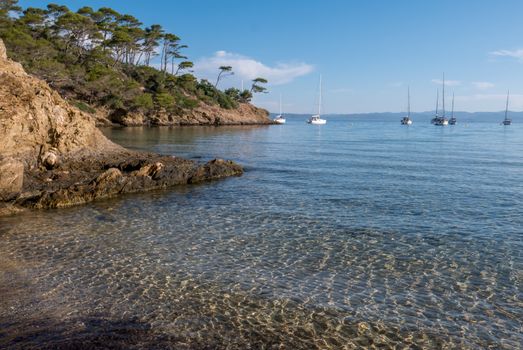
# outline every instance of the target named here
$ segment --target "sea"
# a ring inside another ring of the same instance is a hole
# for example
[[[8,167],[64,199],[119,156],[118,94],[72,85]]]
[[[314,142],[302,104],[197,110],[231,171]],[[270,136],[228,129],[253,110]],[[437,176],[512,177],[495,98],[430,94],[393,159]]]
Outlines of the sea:
[[[102,130],[110,139],[126,147],[192,159],[200,163],[216,158],[230,159],[244,165],[245,175],[214,182],[131,195],[58,210],[38,210],[0,219],[0,349],[74,349],[78,348],[175,349],[523,349],[523,122],[501,127],[500,118],[460,121],[454,126],[432,126],[426,117],[409,126],[400,125],[400,118],[328,116],[326,126],[306,125],[304,116],[288,116],[286,125],[260,126],[117,128]]]

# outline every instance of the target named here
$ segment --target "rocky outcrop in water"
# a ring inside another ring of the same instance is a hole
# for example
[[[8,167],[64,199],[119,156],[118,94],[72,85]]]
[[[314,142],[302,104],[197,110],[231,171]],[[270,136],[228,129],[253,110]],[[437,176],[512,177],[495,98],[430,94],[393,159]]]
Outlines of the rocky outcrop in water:
[[[95,116],[98,125],[107,125],[116,124],[126,126],[142,126],[146,125],[161,126],[210,126],[233,125],[266,125],[275,123],[269,117],[269,113],[265,110],[248,103],[240,103],[238,107],[234,109],[225,109],[216,105],[212,105],[201,102],[199,106],[192,109],[179,109],[174,112],[157,112],[154,114],[146,115],[136,112],[130,112],[119,110],[111,112],[105,111],[100,111]]]
[[[107,139],[96,127],[91,117],[71,106],[44,82],[27,74],[19,64],[6,58],[4,45],[0,39],[0,215],[21,208],[42,208],[63,207],[87,202],[120,194],[168,187],[176,185],[200,182],[242,174],[242,167],[230,161],[217,160],[204,164],[173,157],[129,151]]]

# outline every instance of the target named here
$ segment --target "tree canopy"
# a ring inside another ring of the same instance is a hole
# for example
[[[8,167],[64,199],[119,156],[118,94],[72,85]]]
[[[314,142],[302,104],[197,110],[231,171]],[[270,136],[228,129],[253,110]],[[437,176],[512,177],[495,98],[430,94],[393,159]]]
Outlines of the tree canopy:
[[[218,81],[225,76],[233,73],[230,66],[219,67],[220,72],[215,85],[205,80],[199,80],[190,73],[194,65],[183,52],[187,47],[178,35],[166,32],[160,24],[145,26],[136,18],[127,14],[122,14],[108,7],[102,7],[97,10],[86,6],[75,12],[64,6],[50,3],[46,8],[28,7],[24,9],[18,6],[18,0],[0,0],[0,36],[6,44],[10,57],[22,63],[27,71],[44,79],[64,96],[81,106],[103,107],[111,109],[138,110],[145,113],[153,113],[159,109],[170,111],[196,107],[200,102],[219,105],[223,108],[236,108],[238,103],[251,101],[252,93],[265,91],[259,80],[250,91],[221,91],[217,89]]]

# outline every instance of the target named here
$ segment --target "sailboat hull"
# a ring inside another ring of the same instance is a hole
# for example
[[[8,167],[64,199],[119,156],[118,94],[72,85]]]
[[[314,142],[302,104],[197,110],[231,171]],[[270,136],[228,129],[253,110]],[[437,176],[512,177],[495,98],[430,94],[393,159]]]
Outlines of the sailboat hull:
[[[327,121],[323,119],[311,119],[306,122],[309,124],[318,125],[322,125],[326,124]]]
[[[275,118],[273,120],[274,123],[281,124],[285,124],[286,120],[281,113],[280,115],[279,115]]]

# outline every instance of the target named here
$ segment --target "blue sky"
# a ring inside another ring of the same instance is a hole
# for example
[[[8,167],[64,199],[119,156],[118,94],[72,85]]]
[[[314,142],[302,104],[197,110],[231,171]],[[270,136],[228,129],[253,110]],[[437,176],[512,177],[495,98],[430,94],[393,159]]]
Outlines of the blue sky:
[[[443,71],[449,83],[446,90],[449,106],[452,92],[456,95],[456,110],[473,111],[498,111],[503,109],[507,90],[511,90],[511,110],[523,110],[523,1],[519,0],[393,0],[280,1],[272,0],[257,1],[235,0],[166,1],[68,0],[55,2],[76,9],[82,6],[100,7],[107,6],[135,16],[146,25],[159,23],[167,30],[178,35],[189,47],[185,52],[196,65],[196,74],[213,80],[217,73],[217,66],[223,63],[232,65],[236,75],[224,79],[222,87],[237,86],[257,75],[269,79],[269,93],[256,96],[255,103],[272,111],[277,111],[279,94],[283,95],[285,112],[312,113],[317,100],[318,78],[321,72],[324,83],[324,109],[326,113],[349,113],[399,111],[406,110],[406,89],[410,85],[412,109],[417,112],[434,109],[436,90]],[[20,0],[22,6],[44,7],[50,1]]]

